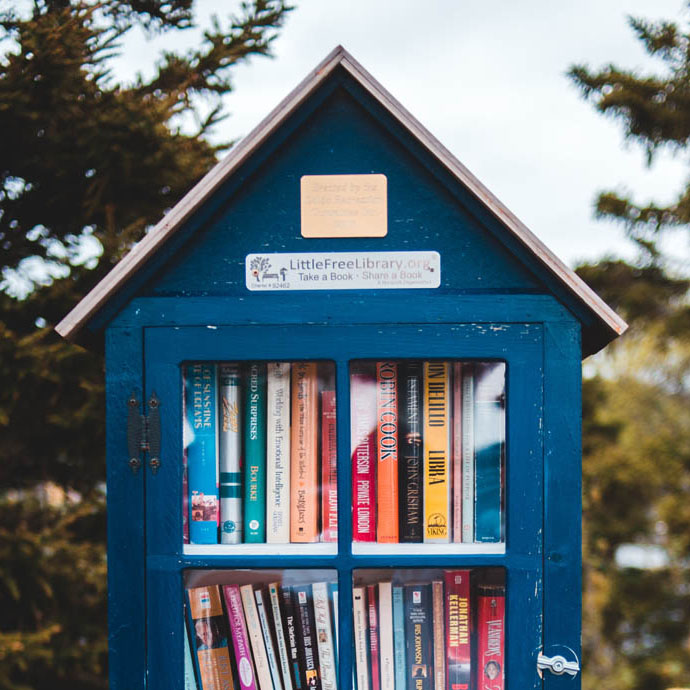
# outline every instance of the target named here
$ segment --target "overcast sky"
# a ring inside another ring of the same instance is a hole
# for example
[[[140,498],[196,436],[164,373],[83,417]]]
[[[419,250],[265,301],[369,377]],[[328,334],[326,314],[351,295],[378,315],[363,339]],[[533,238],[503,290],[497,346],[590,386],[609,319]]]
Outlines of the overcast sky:
[[[633,255],[618,226],[593,220],[592,204],[598,190],[611,188],[634,192],[639,200],[669,201],[687,178],[686,158],[661,157],[651,169],[645,167],[643,153],[634,144],[626,144],[616,123],[597,114],[564,75],[571,64],[584,62],[595,68],[610,62],[643,70],[654,67],[627,25],[626,15],[682,20],[682,0],[582,0],[575,2],[535,0],[295,0],[296,7],[274,44],[275,59],[256,58],[234,71],[235,92],[226,99],[232,116],[217,129],[219,140],[243,137],[338,44],[342,45],[561,258],[570,265],[607,254]],[[121,75],[150,74],[153,58],[164,42],[132,34],[125,41],[119,68]],[[238,4],[224,0],[196,0],[202,20],[214,12],[221,17]],[[199,37],[191,31],[175,37],[174,46],[192,45]],[[687,258],[687,231],[674,242],[674,252]]]

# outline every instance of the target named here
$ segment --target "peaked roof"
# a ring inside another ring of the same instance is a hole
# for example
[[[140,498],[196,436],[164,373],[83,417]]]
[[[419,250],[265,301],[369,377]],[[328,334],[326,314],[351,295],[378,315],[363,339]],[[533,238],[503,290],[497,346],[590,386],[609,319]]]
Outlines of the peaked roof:
[[[513,234],[519,241],[585,310],[593,314],[601,332],[591,340],[586,355],[596,351],[626,330],[627,325],[603,300],[557,257],[458,160],[342,47],[338,46],[248,135],[232,148],[228,155],[206,174],[160,221],[67,315],[56,327],[56,332],[74,342],[89,320],[110,301],[135,273],[144,266],[190,217],[281,125],[319,86],[337,67],[341,67],[400,124],[413,136]]]

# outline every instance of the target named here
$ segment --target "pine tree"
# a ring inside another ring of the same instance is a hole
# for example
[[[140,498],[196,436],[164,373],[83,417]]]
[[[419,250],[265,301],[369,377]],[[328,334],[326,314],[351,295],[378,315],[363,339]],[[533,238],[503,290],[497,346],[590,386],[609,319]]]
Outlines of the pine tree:
[[[150,35],[191,29],[195,22],[193,0],[36,0],[25,10],[7,10],[0,14],[0,259],[4,279],[0,298],[0,517],[0,690],[93,690],[107,687],[105,596],[104,405],[102,357],[59,340],[52,327],[215,162],[223,147],[210,144],[207,136],[225,115],[222,97],[232,89],[232,67],[256,55],[267,55],[289,9],[283,0],[253,0],[238,5],[238,15],[212,21],[196,51],[162,54],[153,77],[119,84],[110,70],[122,36],[139,26]],[[18,280],[30,293],[20,301],[10,296]],[[83,244],[88,238],[101,254],[84,256]]]

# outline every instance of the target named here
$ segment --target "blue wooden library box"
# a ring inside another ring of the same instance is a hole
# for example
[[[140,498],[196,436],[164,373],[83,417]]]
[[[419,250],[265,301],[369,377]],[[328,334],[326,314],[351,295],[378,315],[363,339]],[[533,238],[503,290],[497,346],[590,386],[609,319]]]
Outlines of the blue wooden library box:
[[[579,687],[581,599],[581,361],[623,332],[626,325],[341,47],[336,49],[161,220],[58,326],[59,334],[80,344],[103,344],[106,358],[110,677],[113,690],[204,688],[362,690],[523,690]]]

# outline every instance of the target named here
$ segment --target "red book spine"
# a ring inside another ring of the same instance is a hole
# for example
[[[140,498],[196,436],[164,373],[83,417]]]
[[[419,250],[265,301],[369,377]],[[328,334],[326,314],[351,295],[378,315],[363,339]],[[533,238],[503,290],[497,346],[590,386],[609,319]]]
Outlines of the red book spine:
[[[447,690],[470,690],[471,676],[471,631],[470,622],[471,618],[470,601],[470,570],[455,570],[445,572],[445,593],[446,597],[445,620],[447,664]]]
[[[378,608],[377,605],[377,584],[367,585],[368,620],[369,622],[369,637],[372,690],[381,690],[380,669]]]
[[[323,390],[322,395],[322,423],[321,427],[322,439],[322,542],[336,542],[338,529],[337,512],[337,441],[336,418],[336,398],[334,390]]]
[[[351,374],[351,446],[353,450],[352,465],[353,497],[353,540],[357,542],[376,542],[376,382],[372,372],[361,369]]]
[[[477,654],[478,664],[477,673],[478,681],[477,686],[479,690],[505,690],[505,672],[504,668],[505,650],[505,589],[500,586],[485,586],[479,588],[479,595],[477,599],[477,625],[478,639]]]

